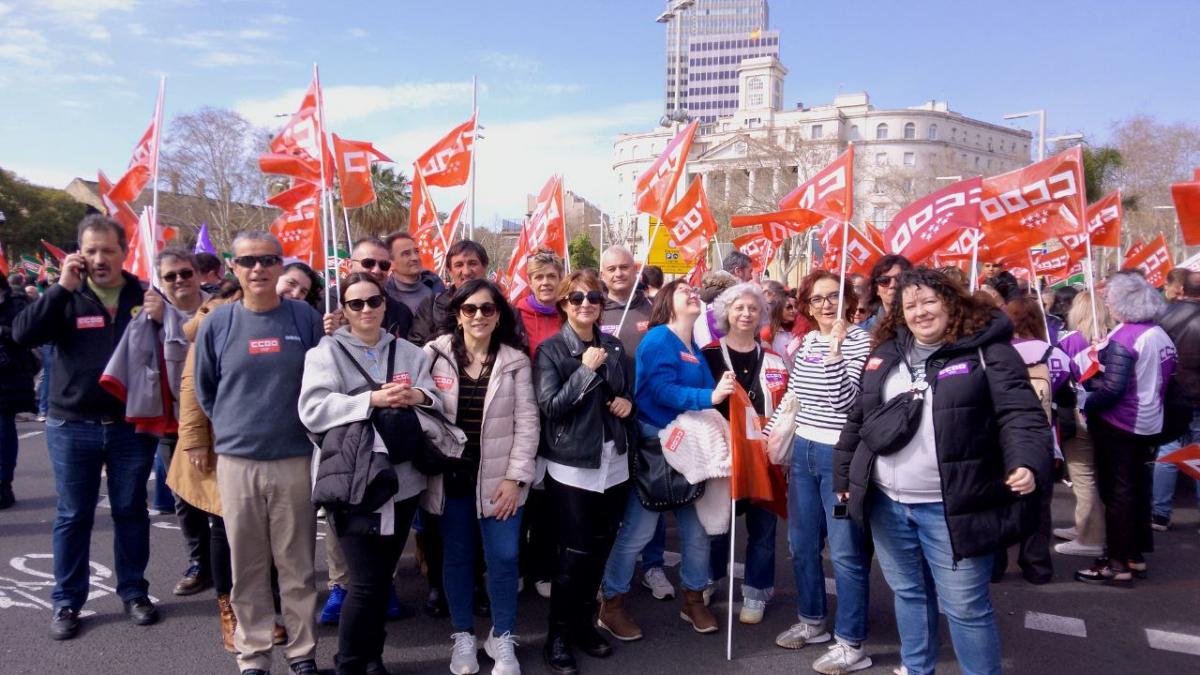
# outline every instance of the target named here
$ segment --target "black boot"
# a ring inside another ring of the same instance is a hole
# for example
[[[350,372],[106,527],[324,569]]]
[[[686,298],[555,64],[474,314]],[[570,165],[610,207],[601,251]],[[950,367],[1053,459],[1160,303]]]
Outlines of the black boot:
[[[12,489],[12,485],[11,481],[0,481],[0,510],[12,507],[15,503],[15,497]]]
[[[571,615],[573,644],[587,655],[596,658],[605,658],[612,655],[613,649],[606,637],[597,629],[596,620],[598,605],[596,598],[605,561],[605,557],[598,554],[601,549],[597,546],[593,551],[583,552],[571,552],[580,554],[576,564],[574,583],[575,596],[571,601],[573,605]]]
[[[544,661],[550,671],[559,675],[575,675],[579,671],[568,640],[566,626],[561,624],[551,624],[543,650]]]

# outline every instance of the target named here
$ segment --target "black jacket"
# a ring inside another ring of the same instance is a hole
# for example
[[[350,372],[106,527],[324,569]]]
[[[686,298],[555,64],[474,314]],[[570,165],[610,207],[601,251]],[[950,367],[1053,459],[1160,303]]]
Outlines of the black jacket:
[[[115,318],[110,316],[100,300],[85,282],[73,293],[58,284],[52,285],[41,297],[18,316],[13,328],[14,340],[28,348],[47,343],[54,343],[56,350],[51,372],[51,389],[49,393],[49,415],[64,420],[81,421],[124,420],[124,404],[100,387],[99,379],[128,323],[141,309],[145,288],[141,281],[129,273],[121,272],[126,282],[120,293]]]
[[[398,479],[388,454],[373,452],[375,432],[369,419],[335,427],[320,436],[311,435],[320,447],[311,499],[313,504],[344,515],[355,514],[368,517],[374,524],[378,533],[378,519],[373,512],[392,499],[398,490]]]
[[[926,380],[931,383],[935,440],[946,517],[954,559],[984,555],[1018,541],[1037,528],[1039,512],[1037,492],[1018,498],[1004,483],[1006,476],[1019,466],[1033,470],[1040,490],[1050,489],[1053,446],[1049,424],[1028,379],[1027,367],[1011,344],[1012,324],[997,310],[990,324],[978,333],[942,347],[926,362]],[[900,327],[897,337],[878,346],[872,353],[863,374],[862,391],[851,412],[834,453],[834,491],[850,491],[850,514],[864,527],[870,510],[875,455],[860,444],[858,431],[866,414],[884,404],[883,385],[913,341],[912,335]],[[965,374],[938,378],[939,373],[950,365],[965,364]],[[981,352],[987,369],[980,368]]]
[[[407,339],[418,346],[422,346],[445,333],[443,329],[447,316],[447,308],[456,291],[455,287],[451,286],[423,301],[414,315],[411,328],[408,333]],[[525,339],[523,325],[514,306],[515,331],[523,344]]]
[[[1160,324],[1176,346],[1178,359],[1174,376],[1178,391],[1191,408],[1200,408],[1200,300],[1184,299],[1172,303],[1160,320]]]
[[[12,328],[17,317],[29,304],[28,297],[22,292],[13,290],[0,297],[0,414],[11,415],[21,412],[32,412],[36,410],[33,382],[37,369],[36,361],[31,350],[16,343],[13,338]]]
[[[594,469],[599,467],[605,431],[614,442],[617,453],[624,454],[636,441],[635,412],[624,419],[615,418],[608,410],[607,405],[613,398],[620,397],[633,401],[632,382],[626,367],[625,351],[620,339],[597,330],[600,345],[609,356],[596,372],[582,364],[581,356],[588,347],[568,324],[564,323],[560,331],[542,342],[536,351],[534,387],[543,421],[540,454],[551,461],[569,466]]]

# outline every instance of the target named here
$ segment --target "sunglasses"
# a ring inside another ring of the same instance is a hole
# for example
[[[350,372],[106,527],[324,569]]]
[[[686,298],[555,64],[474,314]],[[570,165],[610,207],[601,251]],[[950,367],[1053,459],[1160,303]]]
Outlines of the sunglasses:
[[[349,300],[344,303],[346,307],[355,312],[359,312],[363,311],[364,307],[369,307],[375,310],[384,304],[384,297],[378,294],[364,299],[355,299]]]
[[[382,259],[378,260],[370,258],[364,258],[359,260],[355,260],[363,269],[369,271],[373,269],[378,265],[379,269],[384,272],[389,271],[392,265],[391,261],[387,259]]]
[[[468,304],[461,305],[458,312],[465,318],[472,318],[479,314],[486,318],[490,318],[496,315],[497,311],[497,305],[489,302],[480,305]]]
[[[884,275],[877,278],[875,283],[879,286],[884,287],[891,287],[896,280],[896,276],[892,275]]]
[[[272,267],[282,263],[282,257],[278,255],[272,255],[246,256],[241,256],[233,258],[234,264],[245,269],[253,269],[256,265],[260,265],[264,268]]]
[[[162,279],[168,283],[174,283],[176,279],[185,280],[191,279],[195,274],[194,270],[188,269],[184,269],[177,272],[170,272],[162,275]]]
[[[576,291],[568,294],[565,299],[573,306],[581,306],[585,300],[592,305],[601,305],[604,301],[604,295],[599,291],[592,290],[585,293],[581,291]]]

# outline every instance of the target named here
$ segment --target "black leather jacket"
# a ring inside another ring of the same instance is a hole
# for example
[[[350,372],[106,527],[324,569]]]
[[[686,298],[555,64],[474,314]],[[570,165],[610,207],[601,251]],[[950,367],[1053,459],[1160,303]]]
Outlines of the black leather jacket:
[[[1174,376],[1180,392],[1188,405],[1193,408],[1200,408],[1200,300],[1184,299],[1177,301],[1170,306],[1160,320],[1160,324],[1176,346],[1178,359]]]
[[[633,401],[632,380],[627,371],[624,349],[620,340],[597,330],[600,345],[609,356],[596,372],[582,364],[581,356],[590,345],[583,342],[569,324],[564,323],[560,331],[540,344],[535,355],[534,387],[543,421],[541,455],[550,461],[578,468],[599,468],[604,437],[613,439],[618,454],[625,454],[636,440],[635,412],[620,420],[608,412],[608,403],[617,396]]]

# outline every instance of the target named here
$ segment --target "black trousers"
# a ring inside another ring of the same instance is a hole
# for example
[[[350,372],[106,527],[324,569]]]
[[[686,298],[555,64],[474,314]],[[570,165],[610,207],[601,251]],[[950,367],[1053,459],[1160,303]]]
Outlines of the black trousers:
[[[1143,437],[1125,432],[1092,415],[1087,422],[1095,450],[1096,476],[1099,495],[1105,507],[1107,546],[1108,557],[1117,565],[1124,566],[1131,560],[1141,560],[1142,554],[1153,550],[1151,519],[1152,462],[1155,450]]]
[[[590,625],[595,612],[596,596],[606,563],[627,505],[629,486],[628,480],[599,494],[560,483],[547,474],[545,481],[546,508],[553,514],[557,548],[557,568],[553,577],[549,616],[550,630],[562,630],[573,625]]]
[[[1052,530],[1052,518],[1051,509],[1053,498],[1053,483],[1051,479],[1039,482],[1039,521],[1037,530],[1022,540],[1019,545],[1018,564],[1024,576],[1031,581],[1039,581],[1051,578],[1053,571],[1050,549]],[[994,579],[1007,568],[1008,558],[1008,548],[1000,548],[994,555]]]
[[[336,534],[347,564],[348,581],[338,629],[338,653],[335,659],[336,673],[348,675],[364,673],[368,664],[380,659],[386,636],[385,625],[387,606],[390,600],[395,568],[403,550],[418,504],[418,497],[394,503],[395,529],[392,535],[341,533]],[[337,516],[333,528],[337,529]]]
[[[207,514],[210,536],[210,568],[215,590],[218,596],[231,594],[232,584],[231,554],[223,517]],[[272,571],[274,574],[274,568],[272,564]],[[276,584],[272,583],[275,589]]]
[[[522,519],[519,559],[521,575],[526,581],[527,587],[536,582],[551,580],[555,571],[557,545],[555,540],[553,507],[548,502],[545,489],[534,489],[529,491]]]
[[[209,578],[213,575],[211,547],[212,536],[210,530],[209,514],[194,506],[175,494],[175,511],[185,543],[190,563],[199,565],[201,578]],[[170,467],[177,441],[175,437],[159,438],[157,453],[164,466]]]

